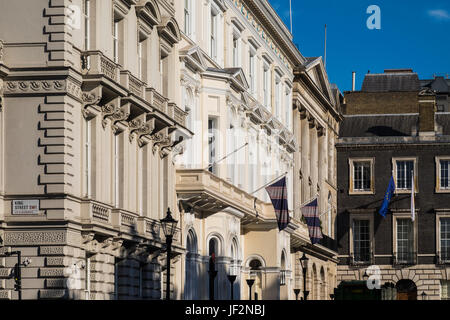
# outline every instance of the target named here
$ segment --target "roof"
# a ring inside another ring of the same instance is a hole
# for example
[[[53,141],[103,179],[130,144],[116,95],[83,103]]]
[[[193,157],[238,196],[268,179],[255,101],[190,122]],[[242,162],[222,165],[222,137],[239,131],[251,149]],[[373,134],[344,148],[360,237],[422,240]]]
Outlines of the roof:
[[[386,115],[368,115],[344,116],[344,119],[340,127],[340,137],[384,137],[388,136],[399,137],[411,136],[413,131],[418,127],[419,114]]]
[[[436,123],[443,127],[442,134],[445,135],[450,135],[450,113],[436,113]]]
[[[438,93],[450,93],[450,79],[446,79],[443,77],[436,77],[435,79],[429,80],[420,80],[420,81],[422,88],[429,88],[436,91]]]
[[[398,72],[391,71],[380,74],[366,74],[362,87],[362,92],[405,92],[420,91],[421,87],[418,75],[419,74],[408,71],[404,71],[398,70]]]

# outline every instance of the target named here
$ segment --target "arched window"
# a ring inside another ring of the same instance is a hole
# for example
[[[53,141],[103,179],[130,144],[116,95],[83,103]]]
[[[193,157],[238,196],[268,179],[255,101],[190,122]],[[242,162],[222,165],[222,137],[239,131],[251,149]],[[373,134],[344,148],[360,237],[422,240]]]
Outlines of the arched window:
[[[286,262],[285,253],[286,252],[282,251],[281,260],[280,281],[280,285],[282,286],[286,285]]]
[[[327,289],[327,285],[325,277],[325,272],[323,267],[321,268],[320,277],[320,300],[327,300],[327,295],[326,297]]]
[[[331,237],[332,237],[332,212],[333,214],[332,205],[332,197],[331,192],[328,197],[328,206],[327,210],[328,220],[328,236]]]
[[[194,231],[192,229],[188,231],[186,245],[187,253],[186,251],[185,272],[185,279],[184,300],[194,300],[199,299],[198,292],[199,292],[198,279],[199,267],[197,261],[197,254],[198,250],[197,243],[197,239]]]

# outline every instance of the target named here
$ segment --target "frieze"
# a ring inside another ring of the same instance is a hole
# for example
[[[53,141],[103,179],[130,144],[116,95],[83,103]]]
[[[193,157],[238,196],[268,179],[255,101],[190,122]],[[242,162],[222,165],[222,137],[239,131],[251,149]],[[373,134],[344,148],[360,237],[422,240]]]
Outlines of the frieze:
[[[65,268],[60,267],[58,268],[40,268],[39,272],[39,276],[42,277],[63,277],[66,275],[65,272]]]
[[[25,231],[27,232],[5,232],[5,245],[27,245],[50,244],[66,244],[66,232],[63,231],[57,232],[54,231],[48,232]]]
[[[48,246],[44,247],[40,247],[39,251],[40,253],[40,255],[63,255],[65,254],[63,246]]]
[[[6,94],[23,93],[54,93],[59,92],[63,93],[66,89],[66,85],[67,81],[61,80],[34,80],[30,81],[6,81],[5,92]]]

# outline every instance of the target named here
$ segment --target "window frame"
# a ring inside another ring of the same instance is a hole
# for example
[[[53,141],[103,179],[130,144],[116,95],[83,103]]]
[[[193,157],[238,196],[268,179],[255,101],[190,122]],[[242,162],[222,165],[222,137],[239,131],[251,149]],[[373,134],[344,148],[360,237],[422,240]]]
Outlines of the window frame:
[[[375,183],[374,179],[375,175],[375,158],[373,157],[371,158],[349,158],[349,195],[374,195],[375,193]],[[354,188],[354,164],[359,162],[369,162],[370,164],[370,190],[358,190]]]
[[[416,157],[394,157],[396,158],[392,158],[392,165],[394,177],[395,187],[395,194],[400,194],[411,193],[411,189],[401,189],[398,187],[397,174],[397,161],[413,161],[415,189],[415,192],[416,196],[419,192],[418,175],[418,158]]]
[[[210,56],[214,61],[218,62],[219,55],[218,50],[218,38],[219,34],[218,31],[218,27],[220,11],[218,7],[213,3],[211,3],[210,16],[211,21],[210,22]]]
[[[375,250],[374,231],[374,217],[373,213],[350,213],[350,221],[349,244],[349,254],[352,260],[352,264],[359,265],[372,264]],[[354,249],[354,220],[362,220],[369,221],[369,240],[370,244],[369,261],[354,261],[355,254]]]
[[[411,211],[408,209],[400,211],[394,211],[392,215],[392,235],[393,243],[392,241],[393,249],[393,256],[395,264],[417,264],[417,258],[418,254],[417,250],[418,246],[418,222],[417,215],[419,210],[416,207],[416,218],[413,222],[411,219]],[[397,237],[398,221],[401,219],[409,219],[413,225],[412,235],[413,239],[413,246],[412,248],[413,260],[411,263],[397,262],[398,252],[398,241]]]
[[[436,221],[435,222],[436,228],[435,232],[436,236],[436,254],[438,258],[438,263],[441,264],[450,264],[450,259],[446,260],[441,259],[442,255],[441,244],[441,219],[450,219],[450,210],[448,210],[436,209],[436,213],[435,217]]]
[[[449,187],[447,188],[442,188],[441,183],[442,178],[441,175],[441,161],[449,161],[450,163],[450,156],[437,156],[436,158],[435,156],[436,168],[436,185],[435,192],[438,193],[450,193],[450,181],[449,183]],[[450,179],[450,170],[449,172],[449,181]]]

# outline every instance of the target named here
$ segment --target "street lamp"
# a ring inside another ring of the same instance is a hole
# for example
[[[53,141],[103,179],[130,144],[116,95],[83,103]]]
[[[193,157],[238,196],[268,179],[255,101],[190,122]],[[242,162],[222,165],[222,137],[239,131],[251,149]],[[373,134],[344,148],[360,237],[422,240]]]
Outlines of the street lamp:
[[[170,260],[172,241],[176,230],[177,220],[173,219],[170,209],[171,208],[168,208],[166,217],[160,220],[161,225],[165,236],[166,237],[167,257],[167,271],[166,296],[166,300],[170,300]]]
[[[236,268],[234,266],[230,266],[230,271],[227,277],[230,283],[231,293],[231,300],[234,300],[234,283],[237,277],[237,276],[234,269]]]
[[[300,259],[299,258],[302,267],[303,273],[303,284],[304,300],[308,300],[307,299],[309,293],[310,292],[306,290],[306,278],[308,262],[309,259],[306,256],[304,252],[303,255]]]
[[[252,287],[255,281],[255,278],[254,280],[255,275],[251,272],[250,273],[250,279],[247,279],[246,281],[249,288],[249,300],[252,300],[251,295],[252,297]]]
[[[422,299],[423,300],[427,300],[427,294],[423,291],[421,295]]]
[[[300,292],[300,289],[294,289],[294,293],[296,297],[296,300],[298,300],[298,296]]]

